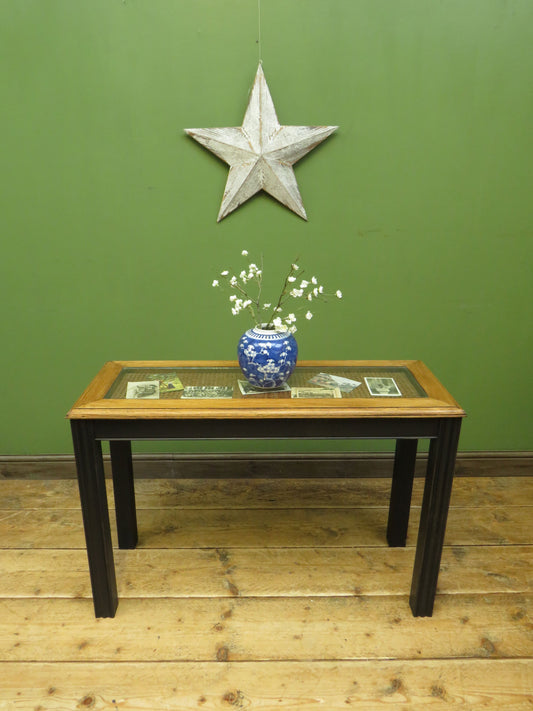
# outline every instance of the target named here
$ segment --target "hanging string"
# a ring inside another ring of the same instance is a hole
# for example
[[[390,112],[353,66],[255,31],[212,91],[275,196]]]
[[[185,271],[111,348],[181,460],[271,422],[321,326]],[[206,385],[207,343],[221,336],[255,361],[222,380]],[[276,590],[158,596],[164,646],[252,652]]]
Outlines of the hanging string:
[[[257,42],[258,46],[259,62],[262,66],[262,53],[261,30],[261,0],[258,0],[258,37]]]

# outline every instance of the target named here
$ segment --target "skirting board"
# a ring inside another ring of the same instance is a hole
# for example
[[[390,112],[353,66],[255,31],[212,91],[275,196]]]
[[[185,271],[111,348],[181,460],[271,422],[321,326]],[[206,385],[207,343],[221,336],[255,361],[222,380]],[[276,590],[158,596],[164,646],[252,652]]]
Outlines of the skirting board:
[[[394,455],[387,453],[255,454],[211,454],[133,454],[135,477],[140,478],[258,478],[270,477],[291,478],[344,477],[391,477]],[[533,452],[502,452],[460,452],[457,457],[456,476],[533,476]],[[75,478],[76,472],[73,455],[44,455],[40,456],[0,456],[0,479],[62,479]],[[424,476],[427,460],[427,454],[422,453],[417,457],[416,476]],[[109,455],[104,455],[105,474],[110,475]]]

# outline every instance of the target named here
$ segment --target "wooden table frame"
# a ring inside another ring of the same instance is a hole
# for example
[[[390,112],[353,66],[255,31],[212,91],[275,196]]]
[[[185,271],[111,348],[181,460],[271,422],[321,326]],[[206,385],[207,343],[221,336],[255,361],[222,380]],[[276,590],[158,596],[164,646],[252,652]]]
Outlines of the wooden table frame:
[[[236,367],[233,361],[115,361],[107,363],[68,413],[71,424],[95,613],[95,617],[115,617],[118,600],[101,443],[109,440],[119,549],[134,549],[138,539],[131,446],[131,440],[258,439],[396,439],[387,533],[388,546],[403,547],[406,541],[418,440],[428,438],[430,445],[409,604],[414,616],[432,616],[461,424],[466,414],[421,361],[305,361],[298,365],[318,367],[323,370],[337,366],[404,366],[411,372],[428,395],[423,398],[306,399],[264,399],[258,398],[199,401],[106,399],[105,394],[124,367],[176,368],[207,367]]]

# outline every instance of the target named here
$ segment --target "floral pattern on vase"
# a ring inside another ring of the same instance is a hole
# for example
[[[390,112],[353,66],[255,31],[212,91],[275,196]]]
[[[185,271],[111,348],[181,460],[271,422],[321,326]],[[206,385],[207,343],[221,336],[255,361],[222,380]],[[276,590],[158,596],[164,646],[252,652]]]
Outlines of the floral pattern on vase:
[[[238,349],[238,359],[240,367],[247,380],[255,387],[270,389],[278,387],[288,379],[296,365],[298,350],[296,339],[289,331],[270,330],[253,327],[245,332],[239,340]]]

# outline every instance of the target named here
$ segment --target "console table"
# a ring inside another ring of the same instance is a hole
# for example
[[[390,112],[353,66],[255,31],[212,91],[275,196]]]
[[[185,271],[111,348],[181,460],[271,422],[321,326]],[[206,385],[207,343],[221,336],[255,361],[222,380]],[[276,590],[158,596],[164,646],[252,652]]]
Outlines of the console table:
[[[114,361],[106,363],[69,412],[76,463],[94,606],[96,617],[115,617],[118,601],[101,443],[109,440],[119,547],[132,549],[137,545],[137,527],[131,447],[131,440],[256,439],[396,439],[388,523],[386,535],[389,546],[405,546],[418,439],[430,439],[428,461],[409,604],[415,617],[432,615],[447,517],[463,410],[421,361],[301,361],[287,383],[292,387],[309,388],[309,379],[322,372],[361,382],[359,386],[339,397],[291,397],[291,392],[243,395],[238,383],[243,377],[235,361]],[[205,390],[215,385],[230,388],[231,396],[213,399],[188,399],[182,390],[165,391],[156,399],[130,399],[126,397],[128,384],[178,378],[184,387],[197,386]],[[387,384],[394,380],[394,396],[385,388],[379,393],[379,383]]]

